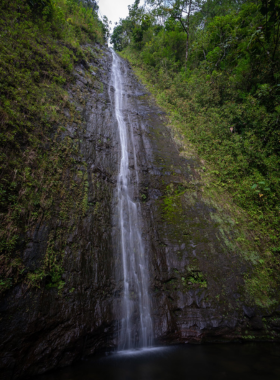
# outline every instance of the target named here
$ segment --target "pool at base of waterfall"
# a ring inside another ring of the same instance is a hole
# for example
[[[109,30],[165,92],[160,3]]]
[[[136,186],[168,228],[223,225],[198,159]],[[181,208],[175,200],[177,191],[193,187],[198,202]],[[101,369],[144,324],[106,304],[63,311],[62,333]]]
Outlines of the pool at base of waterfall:
[[[94,359],[89,359],[78,364],[47,374],[36,377],[36,380],[155,380],[202,380],[237,379],[256,380],[260,379],[267,380],[280,378],[280,343],[251,343],[237,344],[220,344],[186,345],[167,347],[158,347],[135,350],[122,351]]]

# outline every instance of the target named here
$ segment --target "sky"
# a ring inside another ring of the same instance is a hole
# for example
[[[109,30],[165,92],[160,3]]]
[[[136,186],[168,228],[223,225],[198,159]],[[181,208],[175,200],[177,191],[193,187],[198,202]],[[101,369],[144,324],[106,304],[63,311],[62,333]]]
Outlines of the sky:
[[[129,15],[128,14],[128,5],[132,5],[134,2],[134,0],[99,0],[98,4],[99,6],[99,15],[105,16],[106,15],[108,17],[109,21],[112,21],[112,27],[114,27],[115,23],[119,21],[119,18],[124,18]],[[141,0],[140,4],[144,3],[144,0]]]

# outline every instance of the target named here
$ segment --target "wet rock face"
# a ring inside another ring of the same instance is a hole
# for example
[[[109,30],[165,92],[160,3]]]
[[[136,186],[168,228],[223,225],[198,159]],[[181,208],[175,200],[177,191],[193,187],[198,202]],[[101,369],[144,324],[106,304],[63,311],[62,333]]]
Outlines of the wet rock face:
[[[114,330],[114,318],[111,307],[114,296],[114,262],[112,254],[111,224],[112,214],[112,198],[118,166],[118,135],[108,90],[110,80],[111,54],[110,50],[103,50],[103,56],[89,63],[90,71],[81,63],[75,69],[76,82],[68,87],[69,97],[76,110],[80,112],[80,120],[73,122],[70,110],[65,110],[65,137],[78,139],[81,160],[79,169],[81,177],[86,178],[87,188],[87,209],[84,214],[70,221],[65,225],[63,236],[58,234],[61,222],[52,220],[37,226],[35,230],[27,234],[28,243],[23,255],[23,261],[26,267],[32,271],[39,268],[46,254],[50,234],[53,234],[54,250],[63,237],[64,254],[61,280],[66,283],[61,289],[49,287],[50,279],[46,276],[39,288],[30,287],[26,284],[21,284],[4,294],[1,300],[0,309],[1,314],[0,335],[1,378],[13,379],[23,376],[28,376],[67,365],[104,347],[109,348],[112,344],[112,334]]]
[[[205,193],[200,175],[201,167],[196,158],[183,156],[171,137],[161,110],[157,108],[143,86],[138,82],[128,64],[123,61],[122,73],[127,97],[126,122],[132,127],[137,155],[136,167],[131,149],[130,161],[132,170],[137,167],[140,184],[135,190],[135,198],[141,201],[143,237],[149,262],[150,282],[150,291],[155,339],[157,343],[174,343],[197,342],[208,340],[236,340],[248,334],[257,338],[265,336],[268,330],[279,332],[279,316],[266,315],[265,321],[256,307],[245,302],[243,274],[249,269],[234,243],[235,229],[227,212],[221,208]],[[120,261],[116,258],[113,243],[116,233],[115,194],[119,157],[119,139],[115,116],[108,89],[110,81],[112,56],[109,50],[104,49],[103,56],[88,64],[89,70],[82,63],[75,68],[76,83],[69,88],[69,97],[82,116],[79,123],[73,123],[69,110],[65,110],[65,136],[79,139],[79,149],[83,159],[81,163],[81,175],[86,175],[88,188],[87,211],[76,221],[72,221],[65,232],[66,240],[64,252],[62,280],[66,283],[61,290],[48,287],[48,278],[43,279],[45,283],[38,289],[22,284],[7,292],[1,300],[0,347],[2,378],[13,379],[23,376],[29,376],[67,365],[99,350],[116,347],[117,325],[114,309],[122,296],[122,281],[116,275]],[[29,243],[23,255],[25,265],[35,270],[45,254],[50,233],[59,227],[56,219],[47,224],[38,225],[29,235]],[[59,243],[59,236],[54,236],[54,246]]]
[[[134,197],[141,201],[142,207],[143,236],[146,246],[146,253],[149,259],[150,283],[150,291],[155,339],[156,343],[181,343],[211,341],[227,341],[266,338],[269,334],[278,340],[279,336],[272,322],[279,319],[277,309],[273,312],[266,311],[266,317],[252,302],[245,291],[244,275],[250,273],[251,268],[237,242],[237,228],[229,210],[221,201],[208,192],[201,176],[202,165],[194,155],[180,152],[180,141],[175,143],[162,112],[154,103],[151,97],[135,77],[127,63],[123,61],[123,74],[127,96],[126,123],[132,128],[134,135],[133,141],[136,145],[138,175],[141,181]]]

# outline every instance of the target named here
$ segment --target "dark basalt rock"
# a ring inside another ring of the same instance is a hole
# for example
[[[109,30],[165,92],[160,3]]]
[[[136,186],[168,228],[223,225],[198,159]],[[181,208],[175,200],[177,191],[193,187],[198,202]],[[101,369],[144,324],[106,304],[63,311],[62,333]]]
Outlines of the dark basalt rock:
[[[88,167],[88,210],[75,226],[70,220],[64,256],[62,280],[66,282],[60,293],[57,288],[49,288],[50,278],[45,277],[39,288],[32,288],[25,284],[18,285],[2,295],[0,307],[1,316],[0,327],[0,352],[1,362],[0,367],[1,379],[15,379],[23,376],[27,377],[70,364],[105,347],[109,349],[113,346],[114,318],[111,307],[114,299],[114,268],[111,232],[112,196],[114,188],[114,177],[117,173],[118,152],[117,148],[118,136],[108,92],[110,77],[111,54],[107,49],[103,58],[99,60],[99,65],[108,66],[108,70],[101,72],[97,71],[98,80],[103,82],[103,94],[95,79],[90,83],[85,73],[85,65],[76,67],[77,83],[69,88],[70,98],[82,115],[81,123],[84,123],[84,127],[71,122],[69,110],[65,110],[65,114],[68,119],[64,136],[79,137],[81,154]],[[59,225],[59,221],[51,220],[48,225],[39,225],[27,234],[27,246],[23,253],[23,261],[27,269],[36,270],[39,266],[46,253],[50,231],[54,233]],[[59,243],[55,241],[54,248]],[[84,171],[82,164],[80,170]]]
[[[135,191],[135,197],[142,200],[143,237],[149,259],[150,287],[155,339],[156,343],[167,344],[212,341],[233,341],[242,340],[246,334],[259,338],[266,336],[269,328],[277,340],[280,323],[272,311],[265,328],[261,313],[244,295],[244,273],[251,269],[234,244],[235,234],[234,227],[223,228],[223,222],[228,223],[230,216],[204,195],[199,162],[195,157],[186,157],[181,154],[166,125],[165,114],[154,103],[151,97],[135,77],[128,64],[123,60],[123,70],[125,85],[130,94],[125,114],[128,124],[132,127],[137,154],[137,165],[140,182],[140,194]],[[22,284],[6,292],[1,300],[0,343],[1,379],[13,379],[27,377],[70,364],[99,350],[109,350],[115,348],[117,336],[117,323],[113,312],[119,303],[122,292],[122,284],[115,281],[116,270],[120,264],[114,254],[112,237],[116,232],[114,208],[115,204],[114,196],[118,167],[119,152],[118,131],[108,90],[112,57],[109,50],[104,49],[104,56],[94,63],[94,72],[91,82],[84,72],[87,67],[92,68],[91,63],[87,62],[75,68],[77,82],[69,91],[70,97],[81,112],[84,129],[71,122],[66,109],[67,125],[65,136],[79,135],[81,155],[87,164],[90,208],[67,235],[62,278],[66,283],[61,292],[54,288],[49,288],[43,284],[38,290]],[[30,233],[28,246],[23,254],[25,265],[29,268],[35,269],[46,252],[46,243],[49,233],[56,230],[56,221],[52,220],[49,225],[39,225],[34,232]],[[135,167],[131,156],[131,168]]]
[[[23,262],[26,268],[33,270],[36,270],[39,266],[43,257],[44,257],[47,248],[48,236],[48,226],[38,224],[35,229],[33,233],[30,232],[27,234],[29,239],[26,248],[23,253]]]
[[[248,316],[246,317],[251,318],[255,316],[255,311],[254,309],[244,305],[243,308],[243,309],[245,316]]]

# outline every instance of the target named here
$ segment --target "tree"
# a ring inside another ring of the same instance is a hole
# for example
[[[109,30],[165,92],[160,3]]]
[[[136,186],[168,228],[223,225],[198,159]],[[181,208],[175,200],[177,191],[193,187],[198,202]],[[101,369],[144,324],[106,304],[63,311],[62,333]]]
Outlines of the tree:
[[[50,0],[27,0],[27,4],[28,4],[33,14],[37,17],[42,17],[44,14],[49,16],[47,17],[50,18],[51,18],[52,14],[52,6],[53,8],[52,1]],[[48,9],[48,12],[46,12],[46,9]]]
[[[179,21],[183,29],[187,35],[186,48],[186,53],[185,58],[187,64],[189,53],[190,27],[190,16],[201,9],[202,0],[147,0],[147,3],[151,5],[156,7],[160,7],[163,11],[168,12],[172,18]]]
[[[107,16],[103,16],[102,23],[103,27],[102,25],[104,37],[106,42],[108,43],[108,42],[110,35],[110,24],[112,24],[112,22],[108,20]]]
[[[176,0],[171,11],[172,16],[179,21],[183,29],[186,33],[187,34],[186,49],[186,64],[188,60],[189,51],[189,47],[190,27],[190,16],[195,12],[200,10],[201,5],[201,1],[199,0]]]
[[[114,50],[118,51],[122,51],[130,42],[130,32],[132,28],[131,29],[130,21],[128,20],[123,20],[121,19],[118,25],[116,25],[111,36],[111,40],[110,41],[113,46]]]
[[[89,8],[91,8],[94,10],[92,11],[97,11],[99,8],[98,4],[98,0],[79,0],[77,1],[81,1],[84,5],[85,6]]]
[[[129,16],[124,19],[120,19],[119,24],[116,24],[111,37],[111,42],[113,45],[115,50],[119,51],[123,50],[126,46],[132,42],[134,42],[138,49],[140,48],[143,37],[143,32],[148,29],[151,24],[151,20],[145,12],[144,7],[139,7],[140,0],[136,0],[131,6],[128,6],[129,12]]]

